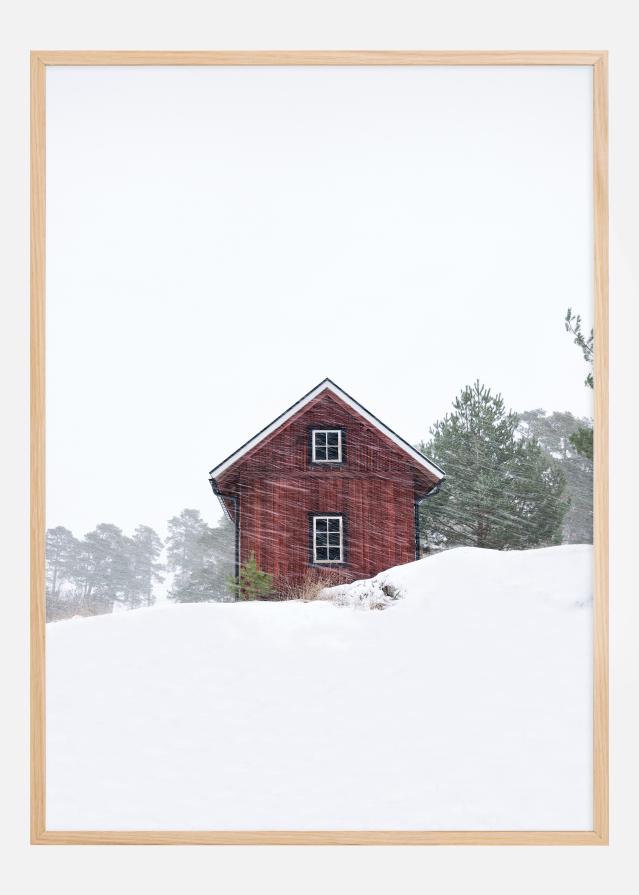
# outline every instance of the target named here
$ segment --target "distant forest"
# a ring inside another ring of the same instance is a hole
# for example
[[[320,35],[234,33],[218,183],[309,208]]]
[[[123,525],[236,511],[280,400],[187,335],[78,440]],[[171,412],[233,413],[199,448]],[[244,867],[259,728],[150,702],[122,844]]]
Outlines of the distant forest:
[[[78,616],[96,615],[153,605],[157,596],[157,588],[168,579],[167,598],[176,602],[221,601],[232,599],[229,595],[228,578],[233,573],[234,539],[233,525],[224,518],[217,527],[208,526],[196,509],[186,509],[168,521],[168,536],[165,542],[151,527],[139,525],[130,538],[115,525],[103,522],[79,540],[67,528],[59,526],[46,531],[46,588],[47,622]]]
[[[422,503],[422,530],[432,551],[467,544],[504,549],[519,549],[555,543],[593,543],[593,460],[574,446],[575,436],[591,424],[566,412],[548,414],[539,408],[516,415],[506,413],[500,398],[478,386],[465,390],[458,400],[461,408],[433,427],[430,442],[420,445],[426,454],[441,464],[448,474],[445,492]],[[46,575],[47,621],[101,614],[153,605],[161,586],[169,600],[177,602],[230,601],[235,599],[229,581],[234,565],[234,529],[225,517],[215,528],[206,523],[197,509],[186,509],[168,521],[165,542],[151,527],[139,525],[130,537],[114,524],[102,523],[79,539],[62,525],[46,532]],[[478,542],[475,507],[480,506],[483,526],[489,524],[485,542]],[[476,452],[475,443],[482,444],[481,474],[473,471]]]
[[[547,415],[543,410],[537,409],[520,414],[519,430],[523,433],[536,438],[545,452],[551,456],[564,474],[566,482],[566,492],[570,501],[562,523],[562,543],[571,544],[591,544],[593,540],[593,463],[592,456],[581,452],[575,447],[576,435],[588,430],[591,425],[589,420],[576,418],[569,412],[556,412]]]

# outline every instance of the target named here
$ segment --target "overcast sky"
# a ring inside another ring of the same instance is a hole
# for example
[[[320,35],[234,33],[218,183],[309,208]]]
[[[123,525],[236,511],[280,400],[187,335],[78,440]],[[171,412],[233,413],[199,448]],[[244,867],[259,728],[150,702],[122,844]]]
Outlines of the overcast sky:
[[[68,526],[79,536],[103,520],[130,531],[140,522],[164,531],[167,518],[185,507],[197,507],[211,523],[221,514],[207,482],[207,471],[327,375],[409,441],[421,440],[464,385],[480,377],[518,411],[539,407],[590,416],[592,394],[584,387],[585,365],[562,325],[567,305],[581,312],[588,327],[592,317],[591,71],[585,67],[491,68],[50,67],[47,72],[47,524]]]

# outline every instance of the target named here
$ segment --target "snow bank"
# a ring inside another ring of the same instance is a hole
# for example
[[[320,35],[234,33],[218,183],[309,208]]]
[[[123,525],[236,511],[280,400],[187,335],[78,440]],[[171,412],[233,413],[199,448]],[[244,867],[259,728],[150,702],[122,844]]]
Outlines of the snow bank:
[[[592,718],[592,549],[582,545],[533,551],[501,553],[464,548],[390,570],[375,578],[340,589],[342,602],[365,604],[396,590],[402,594],[386,612],[355,612],[327,602],[171,605],[47,626],[47,825],[49,829],[583,829],[591,828]]]
[[[480,589],[486,588],[492,592],[494,579],[496,575],[508,601],[517,593],[551,600],[556,605],[581,605],[592,601],[591,571],[591,547],[578,545],[525,551],[504,552],[463,547],[441,553],[435,556],[389,569],[372,578],[324,589],[325,597],[339,605],[360,608],[381,609],[390,606],[405,596],[420,596],[422,608],[427,605],[424,601],[429,597],[443,597],[467,593],[474,602]],[[411,602],[411,611],[417,609],[416,603]],[[578,560],[583,557],[587,557],[586,563]]]

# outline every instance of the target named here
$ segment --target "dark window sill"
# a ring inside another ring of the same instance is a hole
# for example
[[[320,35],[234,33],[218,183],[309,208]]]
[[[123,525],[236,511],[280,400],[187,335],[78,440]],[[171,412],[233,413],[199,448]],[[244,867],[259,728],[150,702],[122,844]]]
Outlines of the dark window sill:
[[[311,568],[319,569],[347,567],[349,562],[343,561],[333,561],[331,562],[309,562],[308,565]]]

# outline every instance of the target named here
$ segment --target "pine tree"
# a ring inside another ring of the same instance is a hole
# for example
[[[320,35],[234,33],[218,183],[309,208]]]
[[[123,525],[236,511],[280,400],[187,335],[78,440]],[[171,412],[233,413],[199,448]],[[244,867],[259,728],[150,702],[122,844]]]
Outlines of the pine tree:
[[[536,437],[542,448],[561,468],[565,475],[567,492],[570,498],[570,506],[564,518],[562,529],[562,543],[593,543],[593,468],[592,457],[576,448],[574,444],[574,436],[588,424],[587,420],[579,419],[569,412],[554,412],[548,415],[541,408],[520,413],[519,433],[526,437]]]
[[[584,359],[590,368],[584,382],[587,387],[594,389],[593,365],[594,361],[594,332],[592,328],[588,336],[583,334],[581,316],[573,314],[572,309],[568,307],[564,322],[566,331],[573,335],[573,342],[581,349]],[[585,422],[570,436],[570,440],[575,449],[586,458],[592,460],[594,452],[593,443],[593,428],[591,424]]]
[[[445,469],[447,476],[440,493],[423,503],[421,509],[422,530],[426,533],[431,546],[447,547],[466,545],[497,549],[518,549],[560,543],[562,521],[568,505],[565,493],[565,478],[560,468],[542,449],[536,439],[521,437],[517,432],[519,420],[515,413],[506,411],[501,395],[492,395],[491,390],[477,382],[464,388],[453,404],[453,411],[432,427],[430,443],[419,445],[422,451]]]
[[[565,327],[566,331],[573,335],[573,341],[581,350],[585,361],[591,368],[586,377],[584,384],[591,389],[594,388],[594,379],[592,369],[594,361],[594,331],[592,328],[588,336],[584,335],[582,328],[582,320],[580,315],[573,314],[572,309],[568,307],[564,320]]]
[[[249,559],[241,565],[239,575],[229,579],[229,586],[239,600],[256,600],[269,596],[272,591],[273,575],[259,569],[254,552],[251,553]]]
[[[588,425],[583,425],[575,432],[570,437],[571,443],[579,454],[591,461],[593,460],[594,453],[593,430],[592,426]]]
[[[80,544],[70,531],[61,525],[46,531],[46,584],[47,596],[55,599],[59,597],[64,585],[72,580],[77,562],[77,558]]]
[[[86,534],[80,545],[75,579],[78,586],[79,610],[85,614],[99,614],[111,612],[115,604],[126,605],[131,576],[131,539],[126,537],[118,526],[107,523],[101,523],[92,531]]]
[[[158,561],[163,548],[163,542],[154,530],[148,526],[139,525],[135,530],[130,543],[130,578],[127,590],[126,601],[128,608],[152,605],[155,600],[153,590],[154,583],[163,581],[162,573],[164,566]]]
[[[80,543],[69,530],[61,525],[46,531],[46,617],[48,621],[71,617],[76,613],[75,581],[79,555],[81,547]]]

